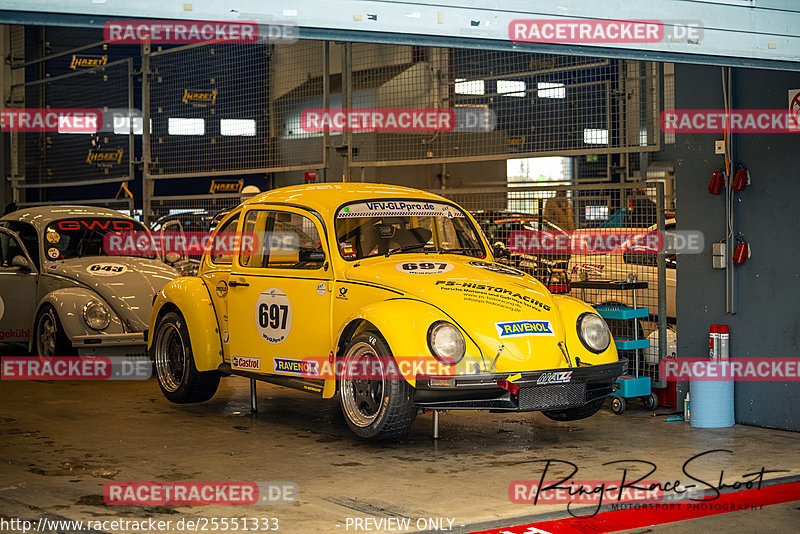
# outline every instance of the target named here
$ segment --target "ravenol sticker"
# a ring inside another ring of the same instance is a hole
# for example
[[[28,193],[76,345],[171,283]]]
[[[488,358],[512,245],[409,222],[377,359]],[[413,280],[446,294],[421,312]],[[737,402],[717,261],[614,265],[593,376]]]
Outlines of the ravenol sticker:
[[[261,358],[252,358],[246,357],[234,356],[231,361],[233,368],[247,370],[261,370]]]
[[[525,320],[527,321],[517,321],[511,322],[495,323],[498,332],[499,338],[529,336],[555,336],[550,321],[543,320],[535,321]]]
[[[320,362],[314,361],[289,359],[273,358],[274,366],[274,371],[277,373],[285,373],[301,375],[315,376],[319,376],[318,366]]]
[[[555,372],[546,372],[539,376],[537,380],[537,385],[542,385],[562,383],[569,383],[571,380],[572,371],[559,371]]]

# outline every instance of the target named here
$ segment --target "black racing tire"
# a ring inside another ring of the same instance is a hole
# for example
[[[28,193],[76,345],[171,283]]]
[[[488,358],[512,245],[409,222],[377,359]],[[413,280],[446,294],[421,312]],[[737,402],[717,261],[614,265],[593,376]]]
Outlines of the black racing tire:
[[[377,332],[365,332],[355,336],[348,344],[343,356],[344,369],[359,368],[357,362],[366,360],[370,362],[369,368],[376,371],[375,376],[349,378],[346,374],[340,378],[339,395],[343,415],[350,429],[360,438],[381,441],[397,440],[408,432],[416,416],[417,410],[413,403],[413,387],[395,373],[387,372],[386,362],[393,362],[392,354],[385,340]],[[379,375],[383,378],[379,380],[360,380],[360,378],[375,378]]]
[[[541,412],[547,417],[556,421],[573,421],[587,418],[597,413],[604,403],[606,398],[598,398],[582,406],[560,410],[546,411]]]
[[[211,399],[217,391],[221,375],[216,371],[199,372],[195,364],[188,331],[183,317],[177,312],[168,312],[159,320],[151,349],[151,356],[153,360],[157,379],[162,392],[167,399],[174,403],[181,404],[202,402]]]
[[[42,307],[37,315],[33,343],[33,353],[43,358],[57,356],[73,356],[78,353],[72,346],[62,326],[57,313],[53,307],[49,304]]]

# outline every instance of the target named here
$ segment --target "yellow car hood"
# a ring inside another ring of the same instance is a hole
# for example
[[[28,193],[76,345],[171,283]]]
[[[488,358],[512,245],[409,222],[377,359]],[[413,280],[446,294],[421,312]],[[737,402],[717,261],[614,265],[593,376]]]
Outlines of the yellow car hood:
[[[512,372],[566,367],[568,363],[559,344],[565,342],[565,326],[557,304],[546,287],[530,275],[504,265],[472,257],[450,254],[399,254],[388,257],[369,258],[350,265],[344,275],[349,280],[376,284],[397,290],[412,298],[431,304],[446,313],[472,340],[482,353],[476,356],[482,371]]]

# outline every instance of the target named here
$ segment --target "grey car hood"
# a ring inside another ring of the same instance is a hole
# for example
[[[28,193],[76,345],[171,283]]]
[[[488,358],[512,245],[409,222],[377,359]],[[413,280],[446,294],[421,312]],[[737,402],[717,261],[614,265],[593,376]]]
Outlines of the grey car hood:
[[[44,273],[67,277],[93,289],[107,302],[132,331],[142,331],[148,328],[153,297],[166,283],[179,276],[176,270],[160,261],[143,258],[124,256],[96,256],[56,261],[44,261]]]

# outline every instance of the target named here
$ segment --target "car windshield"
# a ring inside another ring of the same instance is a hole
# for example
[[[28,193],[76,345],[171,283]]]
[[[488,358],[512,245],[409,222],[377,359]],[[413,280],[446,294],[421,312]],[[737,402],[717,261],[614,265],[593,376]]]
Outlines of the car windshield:
[[[345,259],[354,260],[368,257],[398,253],[418,252],[457,253],[482,258],[486,255],[481,239],[463,211],[450,204],[420,200],[374,200],[352,203],[341,207],[336,214],[336,234],[340,252]]]
[[[120,233],[133,232],[138,236],[142,232],[147,232],[144,226],[136,221],[125,219],[86,217],[76,217],[52,222],[46,228],[44,235],[44,244],[45,260],[61,260],[91,256],[112,256],[106,252],[104,245],[104,237],[109,233]],[[136,256],[151,259],[155,259],[153,255],[136,254]],[[113,256],[125,255],[116,253]]]

